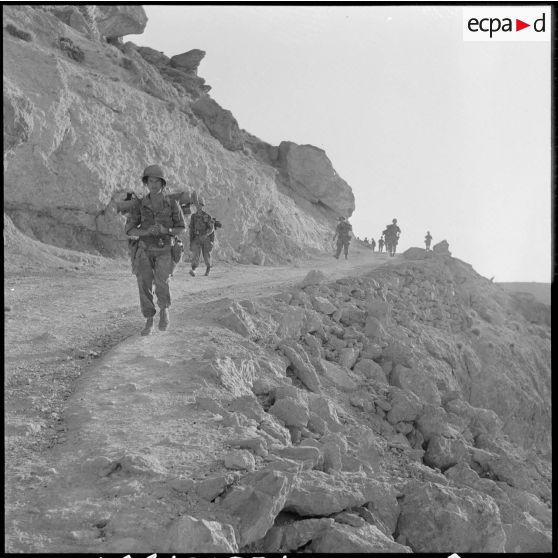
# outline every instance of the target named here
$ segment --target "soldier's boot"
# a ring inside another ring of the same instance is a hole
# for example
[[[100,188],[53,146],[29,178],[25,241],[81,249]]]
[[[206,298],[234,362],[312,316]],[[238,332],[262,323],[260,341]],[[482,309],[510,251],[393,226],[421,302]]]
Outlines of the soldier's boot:
[[[169,323],[169,312],[168,308],[162,308],[160,311],[160,315],[158,327],[160,331],[166,331],[168,327]]]
[[[206,271],[204,275],[207,276],[209,275],[211,266],[207,265],[209,266],[206,266]]]
[[[146,322],[144,327],[141,332],[141,336],[146,336],[151,334],[153,327],[153,316],[146,318]]]
[[[189,273],[193,278],[196,274],[194,269],[191,269]]]

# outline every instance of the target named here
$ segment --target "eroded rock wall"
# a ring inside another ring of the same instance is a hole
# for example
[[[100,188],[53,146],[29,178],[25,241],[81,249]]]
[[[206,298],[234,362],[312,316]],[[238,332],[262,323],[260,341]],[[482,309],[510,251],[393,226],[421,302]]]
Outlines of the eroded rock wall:
[[[355,205],[350,187],[337,176],[325,154],[315,148],[290,144],[289,152],[299,153],[296,165],[288,163],[288,173],[252,154],[260,149],[252,142],[249,149],[233,115],[208,96],[209,87],[196,73],[204,52],[192,49],[171,59],[152,49],[106,39],[143,31],[142,7],[121,8],[96,6],[93,11],[70,5],[46,6],[4,6],[4,119],[5,209],[17,227],[29,237],[55,245],[109,255],[125,254],[126,240],[122,233],[124,218],[116,212],[115,202],[132,190],[143,194],[140,176],[145,165],[159,163],[166,169],[170,190],[194,190],[205,197],[208,210],[224,224],[216,245],[216,257],[260,264],[289,261],[313,250],[323,250],[337,214],[351,214]],[[301,158],[315,150],[320,156],[309,158],[303,172],[299,170]],[[321,191],[316,178],[329,178]]]

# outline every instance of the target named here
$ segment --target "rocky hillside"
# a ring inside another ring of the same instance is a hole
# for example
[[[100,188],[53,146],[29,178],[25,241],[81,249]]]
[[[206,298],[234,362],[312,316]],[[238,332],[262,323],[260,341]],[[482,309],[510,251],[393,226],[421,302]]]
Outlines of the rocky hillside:
[[[274,354],[272,360],[242,364],[216,358],[212,375],[226,390],[221,397],[197,400],[201,408],[221,416],[225,425],[239,425],[231,445],[238,448],[225,457],[225,467],[251,471],[230,487],[227,475],[195,483],[199,494],[216,503],[221,519],[235,526],[239,545],[261,551],[362,552],[386,551],[443,552],[550,552],[551,494],[550,332],[546,317],[532,316],[497,286],[476,274],[470,266],[441,253],[427,259],[423,250],[411,249],[404,264],[384,267],[366,276],[327,282],[320,273],[311,273],[298,288],[269,299],[230,304],[218,317],[219,322]],[[197,530],[184,518],[172,526],[171,542],[183,528]]]
[[[241,129],[231,112],[219,106],[208,94],[210,87],[196,72],[205,53],[185,43],[186,52],[170,58],[152,49],[121,42],[124,35],[142,33],[148,19],[140,6],[111,6],[39,5],[3,7],[3,22],[5,211],[17,228],[31,238],[57,246],[110,256],[124,253],[123,217],[116,212],[116,203],[128,191],[143,192],[140,178],[143,167],[157,162],[166,168],[171,191],[195,191],[205,197],[209,211],[221,220],[224,227],[216,248],[216,256],[233,261],[262,264],[292,260],[314,250],[323,250],[338,215],[350,216],[355,206],[351,188],[336,173],[326,154],[316,147],[284,141],[278,146],[269,145]]]

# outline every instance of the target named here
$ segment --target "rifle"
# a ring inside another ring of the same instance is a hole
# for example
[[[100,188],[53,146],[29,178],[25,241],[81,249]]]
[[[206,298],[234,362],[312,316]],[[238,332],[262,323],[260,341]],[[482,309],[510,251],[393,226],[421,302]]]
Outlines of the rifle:
[[[197,204],[198,196],[196,191],[185,190],[181,192],[176,192],[167,194],[170,199],[178,201],[185,214],[190,214],[190,204]],[[116,202],[116,208],[118,213],[127,213],[131,211],[134,206],[139,200],[138,196],[133,192],[127,192],[125,200]]]

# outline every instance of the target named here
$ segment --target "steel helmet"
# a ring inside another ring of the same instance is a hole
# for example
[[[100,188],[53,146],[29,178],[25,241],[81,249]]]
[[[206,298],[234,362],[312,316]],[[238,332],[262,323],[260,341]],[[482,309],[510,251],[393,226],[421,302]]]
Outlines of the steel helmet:
[[[394,218],[392,221],[392,223],[395,223],[393,224],[397,223],[397,219]]]
[[[148,177],[153,177],[161,179],[163,181],[163,185],[166,185],[166,180],[164,177],[164,173],[162,169],[159,165],[151,165],[146,167],[143,173],[142,180],[145,182]]]

